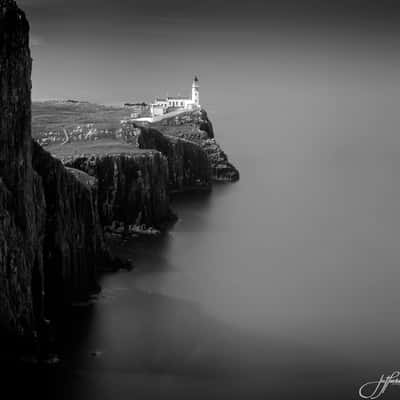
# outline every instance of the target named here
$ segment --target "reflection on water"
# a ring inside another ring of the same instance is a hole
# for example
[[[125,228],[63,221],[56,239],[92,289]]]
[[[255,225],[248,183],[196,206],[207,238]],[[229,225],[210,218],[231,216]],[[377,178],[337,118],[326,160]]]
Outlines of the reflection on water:
[[[273,335],[269,336],[239,328],[222,321],[207,313],[197,303],[137,288],[133,274],[122,273],[106,277],[104,291],[96,305],[87,309],[81,308],[73,311],[74,327],[63,326],[65,334],[62,366],[38,372],[29,390],[36,388],[43,397],[68,399],[127,399],[138,395],[142,398],[200,399],[209,398],[263,398],[270,396],[289,398],[300,395],[306,397],[318,393],[328,399],[354,392],[354,384],[364,377],[355,366],[348,365],[339,357],[318,354],[311,346],[305,346]],[[143,245],[144,253],[148,251],[148,243]]]

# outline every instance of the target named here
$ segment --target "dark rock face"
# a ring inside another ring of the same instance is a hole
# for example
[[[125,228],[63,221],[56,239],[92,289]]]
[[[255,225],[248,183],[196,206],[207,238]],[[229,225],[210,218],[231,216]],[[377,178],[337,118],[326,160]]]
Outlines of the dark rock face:
[[[0,336],[13,340],[19,338],[37,336],[46,324],[45,319],[49,314],[50,308],[79,296],[86,295],[96,287],[96,268],[100,259],[106,259],[103,238],[98,216],[95,191],[77,179],[38,145],[33,143],[31,137],[31,60],[29,48],[29,26],[24,14],[12,0],[0,0]],[[0,342],[9,346],[9,339]]]
[[[208,139],[214,139],[215,136],[213,127],[212,123],[208,117],[207,113],[205,110],[201,110],[199,122],[199,129],[202,131],[206,132],[208,136]]]
[[[13,0],[0,0],[0,176],[0,326],[2,334],[9,334],[13,336],[26,334],[34,330],[36,321],[40,318],[42,311],[40,294],[43,278],[42,244],[44,225],[44,198],[40,185],[40,179],[31,167],[31,105],[30,90],[31,60],[29,48],[29,26],[24,14],[20,11]]]
[[[42,179],[42,186],[44,191],[46,206],[45,212],[46,220],[43,251],[46,300],[47,305],[46,309],[51,312],[50,305],[54,310],[54,304],[67,303],[75,299],[84,297],[98,289],[97,280],[97,272],[107,258],[107,253],[97,210],[97,191],[96,182],[87,177],[83,173],[77,174],[66,169],[59,160],[55,159],[38,144],[34,142],[33,151],[33,166]]]
[[[210,163],[211,169],[212,180],[222,182],[235,182],[239,180],[240,176],[239,172],[232,163],[229,162],[228,157],[221,147],[216,141],[213,126],[205,110],[200,110],[200,116],[197,122],[199,131],[207,133],[207,138],[201,137],[201,136],[196,140],[207,155]],[[193,134],[188,134],[190,141]],[[186,137],[185,133],[182,137]]]
[[[17,196],[1,180],[0,185],[0,335],[21,336],[30,335],[35,328],[43,312],[42,302],[43,276],[42,242],[43,238],[44,222],[43,206],[44,200],[42,195],[40,179],[36,174],[32,174],[32,198],[37,201],[36,205],[31,202],[27,203],[27,212],[24,216],[27,225],[21,226],[16,212]]]
[[[112,225],[114,221],[127,225],[140,224],[161,228],[170,221],[173,216],[171,212],[168,194],[168,167],[167,160],[158,151],[142,153],[127,153],[103,155],[84,155],[66,158],[62,160],[66,166],[81,170],[98,179],[98,200],[101,222],[103,226]]]
[[[207,155],[198,144],[186,140],[164,135],[155,129],[149,128],[142,128],[141,133],[138,138],[138,144],[141,149],[155,149],[159,151],[168,159],[169,179],[169,190],[173,192],[180,192],[193,189],[211,191],[211,170]]]
[[[234,182],[240,179],[239,171],[229,161],[227,156],[216,141],[213,126],[205,110],[192,111],[184,112],[180,115],[171,117],[167,117],[161,121],[152,123],[151,127],[158,130],[164,135],[168,137],[173,137],[194,143],[202,148],[207,155],[211,171],[211,178],[213,181],[226,182]],[[150,139],[146,140],[154,147],[155,140]],[[146,148],[155,148],[149,146]],[[160,143],[159,139],[156,143]]]
[[[238,170],[230,163],[226,154],[221,148],[219,144],[214,139],[210,139],[201,142],[201,147],[206,153],[208,157],[211,167],[212,174],[212,178],[214,181],[225,182],[235,182],[240,179],[240,175]]]

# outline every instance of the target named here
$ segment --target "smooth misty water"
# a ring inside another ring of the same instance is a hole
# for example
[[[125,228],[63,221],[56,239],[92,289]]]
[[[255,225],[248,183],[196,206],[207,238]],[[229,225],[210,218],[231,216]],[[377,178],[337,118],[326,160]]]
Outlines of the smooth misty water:
[[[135,259],[136,271],[107,275],[103,280],[103,294],[93,308],[78,310],[74,326],[66,331],[70,337],[56,391],[74,399],[110,399],[159,398],[184,399],[233,398],[250,399],[357,398],[358,386],[400,368],[400,322],[398,310],[400,302],[400,156],[400,98],[394,60],[386,65],[361,57],[337,61],[318,59],[310,66],[301,59],[295,64],[285,63],[284,56],[280,63],[268,65],[268,75],[262,75],[263,69],[250,71],[263,84],[240,89],[241,103],[228,107],[224,102],[232,93],[222,94],[208,105],[218,138],[241,172],[241,181],[235,184],[217,185],[210,196],[185,196],[174,201],[174,207],[181,219],[164,238],[128,243],[119,250]],[[399,389],[394,386],[385,396],[399,396]]]

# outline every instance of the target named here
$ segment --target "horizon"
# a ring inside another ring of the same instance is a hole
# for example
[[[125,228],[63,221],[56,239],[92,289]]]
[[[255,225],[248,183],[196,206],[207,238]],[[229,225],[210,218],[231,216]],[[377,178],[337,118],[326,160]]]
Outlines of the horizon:
[[[199,75],[204,104],[223,103],[238,92],[249,101],[257,89],[269,90],[267,75],[291,62],[291,57],[301,56],[305,63],[318,64],[329,58],[336,64],[351,64],[356,56],[383,62],[387,54],[396,59],[400,49],[399,7],[392,1],[373,1],[319,2],[308,0],[302,2],[288,1],[232,1],[228,7],[221,1],[207,1],[195,5],[178,0],[167,2],[152,2],[151,6],[137,2],[112,2],[87,0],[79,3],[73,0],[66,5],[60,0],[22,0],[17,3],[25,10],[31,26],[31,48],[33,60],[33,101],[72,99],[112,105],[126,102],[147,101],[166,94],[189,93],[193,75]]]

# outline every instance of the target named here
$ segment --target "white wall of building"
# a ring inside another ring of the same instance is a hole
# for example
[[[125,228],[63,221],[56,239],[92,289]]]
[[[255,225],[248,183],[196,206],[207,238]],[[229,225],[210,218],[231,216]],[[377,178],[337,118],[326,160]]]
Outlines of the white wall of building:
[[[151,113],[153,116],[157,116],[162,115],[165,113],[165,107],[162,105],[152,104],[151,107]]]

